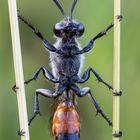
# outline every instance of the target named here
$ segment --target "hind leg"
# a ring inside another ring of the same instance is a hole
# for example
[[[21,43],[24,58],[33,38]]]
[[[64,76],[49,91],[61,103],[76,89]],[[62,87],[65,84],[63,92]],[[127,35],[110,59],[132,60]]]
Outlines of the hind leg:
[[[34,105],[33,114],[32,116],[29,120],[28,125],[30,125],[34,118],[39,114],[42,114],[40,113],[39,104],[39,99],[38,95],[41,95],[45,97],[52,98],[53,93],[54,92],[48,89],[37,89],[35,95]]]
[[[90,88],[86,87],[81,89],[78,88],[78,86],[74,85],[71,87],[74,92],[75,92],[77,96],[82,97],[86,95],[88,95],[90,99],[94,105],[96,109],[98,115],[98,112],[108,123],[108,124],[112,126],[112,123],[110,119],[105,115],[103,111],[100,107],[97,101],[91,93]]]
[[[36,91],[34,103],[34,108],[32,117],[29,119],[29,123],[28,124],[30,125],[34,118],[39,114],[40,114],[39,103],[39,99],[38,95],[41,95],[45,97],[51,98],[55,98],[62,94],[64,91],[66,87],[65,86],[60,84],[55,92],[52,91],[48,89],[37,89]]]

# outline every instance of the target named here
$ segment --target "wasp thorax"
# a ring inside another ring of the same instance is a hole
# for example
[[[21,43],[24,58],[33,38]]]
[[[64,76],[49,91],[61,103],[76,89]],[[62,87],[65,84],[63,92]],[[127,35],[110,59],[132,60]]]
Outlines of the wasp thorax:
[[[76,22],[73,20],[68,20],[68,18],[67,18],[63,21],[59,22],[55,24],[54,29],[54,33],[57,37],[64,38],[69,38],[78,37],[82,36],[84,32],[84,28],[83,24],[79,23],[80,22]]]

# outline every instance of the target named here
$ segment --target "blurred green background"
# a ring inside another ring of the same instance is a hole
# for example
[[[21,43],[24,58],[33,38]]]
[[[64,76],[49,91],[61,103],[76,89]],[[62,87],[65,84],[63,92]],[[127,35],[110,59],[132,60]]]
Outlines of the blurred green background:
[[[139,9],[140,2],[137,0],[123,0],[121,4],[121,9],[123,17],[121,37],[121,88],[124,94],[121,98],[121,122],[120,127],[123,132],[122,140],[140,140],[140,96],[139,92],[140,86],[140,52],[139,38],[140,36],[140,7]],[[15,83],[13,61],[10,30],[7,0],[0,0],[0,90],[0,140],[19,140],[20,138],[17,134],[19,127],[16,94],[11,89],[12,85]],[[79,40],[84,47],[90,39],[100,31],[106,28],[113,20],[113,0],[87,0],[89,1],[79,0],[74,12],[74,17],[85,25],[85,35]],[[53,28],[54,24],[63,18],[60,12],[52,0],[42,0],[38,1],[30,0],[17,0],[18,4],[18,8],[27,19],[38,28],[49,41],[53,43],[56,41],[53,37]],[[22,53],[25,79],[30,78],[37,69],[43,65],[47,66],[51,71],[49,64],[49,53],[45,51],[41,42],[31,31],[27,26],[20,22],[20,32],[22,48]],[[95,110],[88,98],[86,97],[81,99],[77,99],[80,117],[82,126],[81,133],[81,140],[112,140],[111,129],[101,116],[95,117]],[[83,71],[89,66],[93,67],[103,78],[106,82],[112,83],[113,51],[113,30],[108,33],[108,35],[98,40],[95,44],[95,48],[89,53],[85,55],[85,63]],[[30,127],[31,140],[51,140],[52,137],[48,128],[48,121],[50,116],[52,100],[46,98],[40,97],[40,108],[42,113],[41,117],[36,118]],[[90,80],[83,85],[81,85],[82,87],[87,86],[91,87],[92,91],[106,114],[112,119],[112,97],[111,92],[104,86],[95,81],[95,77],[91,74]],[[45,87],[53,89],[53,85],[49,82],[46,82],[42,75],[40,76],[37,81],[31,83],[30,85],[26,86],[26,92],[28,111],[29,116],[31,116],[33,109],[33,104],[35,89]],[[68,16],[70,12],[72,1],[68,0],[60,0]]]

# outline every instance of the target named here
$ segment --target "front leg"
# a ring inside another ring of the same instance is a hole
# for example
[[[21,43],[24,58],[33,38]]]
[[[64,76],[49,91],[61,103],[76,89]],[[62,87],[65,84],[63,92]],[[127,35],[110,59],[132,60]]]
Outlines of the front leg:
[[[88,45],[81,50],[77,51],[78,52],[73,53],[73,55],[77,55],[82,54],[88,52],[93,48],[95,40],[97,40],[97,39],[102,37],[103,36],[107,34],[107,30],[108,31],[115,25],[113,24],[110,25],[103,31],[99,33],[89,41]]]
[[[80,78],[77,79],[76,83],[83,83],[87,81],[89,79],[90,75],[90,71],[94,74],[98,81],[102,83],[110,89],[114,90],[113,89],[112,86],[111,86],[103,80],[100,76],[93,68],[89,67],[85,72],[80,80]]]
[[[22,21],[34,32],[36,36],[40,38],[42,40],[45,47],[47,49],[52,52],[58,53],[59,54],[63,54],[61,55],[65,54],[60,50],[56,49],[51,43],[50,44],[48,40],[44,38],[41,32],[29,22],[21,15],[20,11],[18,11],[18,18]]]

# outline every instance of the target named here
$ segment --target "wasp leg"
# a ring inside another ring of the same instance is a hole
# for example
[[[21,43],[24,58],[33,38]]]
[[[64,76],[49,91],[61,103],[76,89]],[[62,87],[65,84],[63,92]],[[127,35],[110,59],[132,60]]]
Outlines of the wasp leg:
[[[111,29],[114,25],[115,24],[112,24],[110,25],[103,31],[99,33],[89,41],[88,45],[81,50],[77,51],[74,53],[73,54],[73,55],[77,55],[82,54],[88,52],[93,48],[95,40],[102,37],[103,36],[107,34],[107,31]]]
[[[34,108],[32,117],[29,119],[28,125],[30,125],[34,118],[39,114],[41,115],[39,107],[39,101],[38,96],[39,94],[43,96],[51,98],[53,93],[54,92],[48,89],[37,89],[36,91],[34,103]]]
[[[24,82],[25,84],[29,84],[28,83],[34,80],[36,80],[36,79],[41,71],[42,71],[45,78],[54,83],[58,83],[61,81],[58,80],[49,72],[47,68],[43,67],[42,67],[36,72],[35,73],[32,78]]]
[[[35,34],[36,35],[42,40],[45,47],[47,49],[52,52],[54,52],[60,54],[65,54],[60,50],[56,49],[50,42],[49,44],[49,41],[43,37],[42,33],[36,28],[28,21],[21,15],[20,11],[18,11],[18,18],[22,21],[29,27],[31,28],[31,29]]]
[[[32,78],[24,82],[24,84],[27,84],[34,80],[36,80],[38,76],[41,71],[43,72],[44,77],[50,81],[52,81],[54,83],[60,83],[60,81],[55,78],[48,70],[47,68],[43,67],[42,67],[36,72],[35,73]],[[15,93],[18,88],[16,85],[16,83],[12,88],[12,89]]]
[[[78,86],[74,85],[71,87],[74,92],[75,92],[77,96],[82,97],[86,95],[88,95],[95,107],[97,112],[96,115],[98,115],[98,113],[107,121],[110,126],[112,126],[112,122],[111,121],[104,113],[100,107],[98,103],[94,97],[91,93],[90,88],[86,87],[81,89],[78,88]]]
[[[110,126],[112,126],[112,122],[111,121],[104,113],[100,107],[98,103],[94,97],[91,93],[90,89],[89,91],[89,95],[88,93],[89,97],[93,103],[97,111],[97,116],[98,114],[98,113],[107,121]]]
[[[89,79],[90,75],[90,71],[93,72],[93,73],[99,82],[103,83],[104,85],[108,87],[108,88],[113,90],[112,86],[111,86],[103,80],[100,76],[93,68],[89,67],[85,72],[82,77],[81,79],[77,79],[76,83],[83,83],[87,81]]]
[[[28,126],[29,125],[30,125],[34,118],[39,114],[40,114],[39,104],[39,100],[38,95],[41,95],[45,97],[51,98],[55,98],[62,94],[66,88],[64,85],[60,84],[59,85],[56,91],[57,92],[54,92],[48,89],[37,89],[36,92],[35,96],[34,105],[33,115],[29,120]]]

